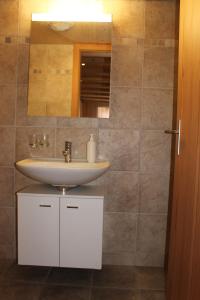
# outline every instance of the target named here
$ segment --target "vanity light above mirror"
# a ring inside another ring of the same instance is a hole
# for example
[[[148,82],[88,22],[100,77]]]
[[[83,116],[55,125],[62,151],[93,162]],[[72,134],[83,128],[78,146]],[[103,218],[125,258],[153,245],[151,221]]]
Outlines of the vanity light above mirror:
[[[66,14],[44,13],[33,13],[32,16],[32,21],[40,21],[59,22],[99,22],[103,23],[103,22],[107,23],[111,23],[112,21],[112,15],[110,14],[103,13],[103,12],[95,14],[91,14],[87,12],[87,14],[80,13],[80,14],[76,12],[74,15],[70,13],[68,14],[64,13]]]
[[[63,22],[104,22],[109,23],[107,22],[112,22],[112,15],[104,11],[103,5],[102,1],[98,0],[73,0],[69,1],[63,0],[57,0],[51,5],[50,5],[48,13],[32,13],[32,21],[40,21]]]

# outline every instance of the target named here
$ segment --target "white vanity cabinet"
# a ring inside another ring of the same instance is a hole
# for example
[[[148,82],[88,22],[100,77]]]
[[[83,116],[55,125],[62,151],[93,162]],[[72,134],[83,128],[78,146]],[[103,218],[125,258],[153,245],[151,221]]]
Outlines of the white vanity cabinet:
[[[50,197],[42,196],[38,197],[34,195],[25,195],[21,194],[18,199],[18,264],[53,266],[59,266],[59,202],[57,197]]]
[[[67,198],[61,198],[60,201],[60,265],[67,267],[94,268],[98,269],[101,268],[102,244],[103,209],[102,202],[99,198],[92,198],[84,197],[86,198],[76,197],[71,197]]]
[[[77,268],[89,268],[100,269],[102,265],[102,243],[103,221],[103,195],[100,188],[92,186],[79,187],[68,191],[66,195],[62,195],[56,188],[38,184],[29,187],[18,193],[18,263],[24,265],[32,265],[55,266]]]

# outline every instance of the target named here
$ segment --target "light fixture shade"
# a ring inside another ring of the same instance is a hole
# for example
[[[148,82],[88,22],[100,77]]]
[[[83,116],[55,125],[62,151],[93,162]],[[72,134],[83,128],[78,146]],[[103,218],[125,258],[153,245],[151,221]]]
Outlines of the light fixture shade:
[[[49,28],[50,28],[54,31],[66,31],[71,29],[74,25],[73,23],[69,22],[52,22],[49,24]]]

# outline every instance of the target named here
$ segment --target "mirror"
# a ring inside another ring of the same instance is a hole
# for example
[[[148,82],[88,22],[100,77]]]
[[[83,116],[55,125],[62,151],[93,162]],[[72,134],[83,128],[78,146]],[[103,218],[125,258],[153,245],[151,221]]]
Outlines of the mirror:
[[[111,53],[111,23],[89,22],[62,22],[32,21],[30,50],[29,73],[28,104],[28,115],[33,116],[55,116],[78,117],[90,117],[109,118],[110,79]]]

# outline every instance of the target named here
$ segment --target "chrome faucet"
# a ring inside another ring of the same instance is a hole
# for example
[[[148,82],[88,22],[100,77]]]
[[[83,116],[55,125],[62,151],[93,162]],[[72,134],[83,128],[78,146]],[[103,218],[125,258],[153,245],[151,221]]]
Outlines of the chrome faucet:
[[[65,151],[64,149],[63,153],[65,160],[66,164],[67,163],[71,162],[71,155],[72,143],[70,141],[66,141],[65,144]]]

